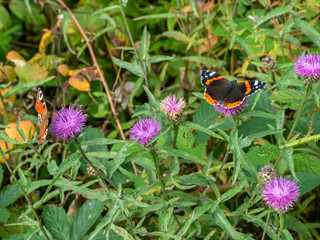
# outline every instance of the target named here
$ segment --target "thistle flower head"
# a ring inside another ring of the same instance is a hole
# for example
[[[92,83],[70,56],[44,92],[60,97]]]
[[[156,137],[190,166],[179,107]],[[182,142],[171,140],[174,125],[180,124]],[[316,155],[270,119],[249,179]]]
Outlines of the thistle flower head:
[[[130,134],[130,139],[134,139],[138,138],[138,143],[143,146],[147,145],[152,139],[155,135],[157,135],[161,128],[161,122],[159,122],[154,118],[149,119],[145,118],[141,119],[140,119],[131,127]]]
[[[282,176],[278,179],[274,179],[267,184],[264,188],[262,192],[263,198],[266,203],[269,207],[273,208],[277,211],[282,212],[286,212],[289,208],[293,206],[299,195],[299,189],[297,185],[296,181],[292,181],[284,178]]]
[[[267,56],[263,58],[262,61],[262,66],[268,71],[273,70],[275,67],[276,62],[274,58],[270,56]]]
[[[64,108],[63,106],[61,110],[56,112],[56,114],[52,119],[52,124],[50,129],[54,138],[61,138],[65,140],[68,138],[70,138],[74,139],[77,135],[81,133],[86,121],[87,120],[85,115],[82,111],[77,108],[74,109],[73,105],[70,104],[69,108]]]
[[[320,80],[320,56],[317,51],[317,53],[313,53],[303,54],[299,57],[295,63],[295,70],[296,74],[300,76],[305,82],[309,84],[311,83],[315,83]]]
[[[276,173],[274,169],[267,165],[268,166],[263,167],[259,173],[259,182],[260,186],[266,185],[267,184],[272,180],[276,178]]]
[[[160,105],[160,109],[164,111],[168,116],[169,121],[173,123],[177,123],[181,121],[178,120],[182,120],[182,113],[183,109],[186,105],[186,104],[183,98],[181,98],[178,100],[175,94],[174,95],[170,95],[166,98],[164,99]]]
[[[218,105],[214,105],[214,109],[224,115],[224,117],[234,117],[240,115],[240,114],[243,110],[243,107],[249,106],[248,105],[249,100],[248,99],[244,99],[244,100],[240,105],[233,108],[225,108],[221,105],[217,104]]]

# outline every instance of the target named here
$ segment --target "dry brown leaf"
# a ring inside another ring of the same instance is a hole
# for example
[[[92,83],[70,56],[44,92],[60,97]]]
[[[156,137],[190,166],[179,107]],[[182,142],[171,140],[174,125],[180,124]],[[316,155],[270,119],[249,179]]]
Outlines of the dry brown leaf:
[[[9,138],[22,142],[26,142],[24,140],[17,130],[17,123],[11,123],[6,125],[10,128],[5,128],[5,132]],[[28,138],[30,140],[32,139],[35,131],[35,126],[31,121],[27,120],[22,120],[20,123],[20,128],[25,134]]]

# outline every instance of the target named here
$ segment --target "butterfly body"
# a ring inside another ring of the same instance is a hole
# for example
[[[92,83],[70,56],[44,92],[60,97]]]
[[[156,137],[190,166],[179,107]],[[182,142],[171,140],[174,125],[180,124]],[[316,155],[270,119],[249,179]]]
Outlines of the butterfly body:
[[[218,104],[225,108],[233,108],[239,106],[244,100],[247,97],[264,88],[265,88],[266,84],[265,82],[257,81],[246,81],[238,83],[236,80],[230,81],[223,76],[218,73],[207,70],[202,70],[200,73],[201,81],[202,85],[206,87],[204,94],[204,96],[208,103],[214,105]]]
[[[39,87],[38,89],[37,98],[36,107],[35,107],[38,114],[39,129],[38,140],[40,144],[45,141],[46,137],[48,133],[49,128],[51,119],[51,114],[47,109],[46,103],[45,102],[43,93],[41,89]]]

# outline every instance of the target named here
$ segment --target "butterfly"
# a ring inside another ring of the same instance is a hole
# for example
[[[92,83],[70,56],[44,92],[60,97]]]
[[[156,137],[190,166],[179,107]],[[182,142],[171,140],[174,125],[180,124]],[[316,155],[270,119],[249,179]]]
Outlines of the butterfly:
[[[225,108],[234,108],[238,106],[243,102],[245,98],[255,93],[256,92],[265,88],[267,84],[265,82],[257,81],[246,81],[238,83],[236,80],[232,81],[227,80],[226,78],[218,73],[207,70],[201,70],[200,74],[201,80],[202,85],[206,87],[204,94],[204,96],[207,102],[213,105],[217,105],[218,104]]]
[[[38,87],[37,99],[36,103],[36,107],[35,107],[38,114],[39,130],[38,141],[40,144],[44,142],[47,136],[51,120],[51,114],[47,109],[46,103],[45,102],[43,93],[41,89],[39,88]]]

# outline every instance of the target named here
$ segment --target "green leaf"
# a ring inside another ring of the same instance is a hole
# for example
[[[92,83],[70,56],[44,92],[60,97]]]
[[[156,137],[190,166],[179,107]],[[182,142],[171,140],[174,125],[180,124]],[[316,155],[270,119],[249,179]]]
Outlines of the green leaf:
[[[242,190],[248,183],[247,181],[241,181],[239,185],[233,187],[223,194],[221,195],[220,200],[223,202],[227,201],[232,198],[237,194],[241,192]]]
[[[191,62],[199,63],[204,65],[205,66],[209,67],[214,66],[217,68],[220,68],[222,65],[222,61],[218,60],[217,59],[204,56],[186,56],[181,58],[181,59],[184,60]],[[203,94],[202,95],[203,97]]]
[[[285,214],[284,225],[284,227],[290,229],[299,233],[300,236],[301,234],[301,239],[313,239],[312,235],[311,234],[308,229],[304,223],[300,221],[296,218],[293,217],[288,214]]]
[[[140,60],[144,60],[147,56],[147,34],[148,34],[147,30],[147,26],[145,24],[145,27],[144,27],[142,36],[141,41],[141,45],[139,53],[139,56]]]
[[[110,229],[116,233],[120,236],[121,236],[126,240],[136,240],[132,237],[133,236],[129,234],[125,229],[118,226],[112,223],[110,227]]]
[[[150,56],[147,60],[147,63],[151,64],[152,63],[156,63],[164,61],[168,61],[173,59],[174,58],[170,56],[160,55],[156,55],[151,57]]]
[[[284,149],[280,149],[280,153],[283,155],[285,160],[286,160],[289,167],[290,171],[292,175],[296,180],[296,177],[297,179],[294,165],[293,154],[293,148],[286,148]]]
[[[5,208],[4,207],[0,207],[0,223],[5,223],[3,224],[7,223],[8,220],[10,216],[10,212]]]
[[[224,138],[217,134],[195,123],[189,122],[190,121],[185,121],[180,124],[181,125],[186,126],[192,128],[196,130],[207,134],[215,138],[217,138],[223,140],[224,140]]]
[[[302,99],[303,99],[303,93],[300,91],[299,91],[292,89],[285,89],[280,91],[279,91],[272,94],[269,98],[269,99],[273,100],[278,101],[281,103],[287,103],[289,108],[293,109],[297,109],[300,107]]]
[[[206,161],[199,157],[195,155],[188,153],[184,151],[175,149],[168,147],[159,147],[161,153],[165,154],[169,156],[176,156],[184,158],[185,160],[189,160],[191,162],[197,163],[199,164],[206,165]]]
[[[307,153],[298,153],[300,154],[295,154],[293,155],[294,159],[294,165],[297,171],[301,172],[310,173],[320,176],[320,160],[312,155]]]
[[[247,147],[251,145],[252,141],[258,138],[260,138],[271,135],[278,134],[282,133],[285,129],[269,129],[271,130],[267,130],[258,132],[251,134],[243,139],[241,141],[241,147],[243,148]]]
[[[0,5],[0,28],[2,31],[9,28],[11,25],[11,17],[9,13],[3,5]]]
[[[52,80],[56,77],[55,76],[51,76],[44,79],[36,81],[29,82],[27,83],[21,82],[17,85],[15,86],[7,92],[5,93],[3,97],[6,98],[12,95],[16,94],[21,91],[24,92],[28,91],[29,90],[34,87],[36,87]]]
[[[100,216],[103,210],[104,204],[102,201],[91,199],[82,205],[80,209],[77,213],[72,223],[71,230],[71,239],[73,240],[77,240],[81,239],[96,221]]]
[[[224,213],[220,208],[221,207],[217,207],[213,213],[211,215],[212,219],[216,225],[217,224],[220,227],[229,235],[231,239],[244,240],[253,240],[253,239],[246,235],[242,233],[236,231],[232,224],[230,223]]]
[[[41,200],[45,200],[44,199],[51,189],[55,183],[63,174],[66,171],[70,168],[75,165],[80,158],[80,154],[76,152],[68,156],[68,158],[64,159],[66,160],[62,162],[59,167],[59,171],[56,174],[56,175],[51,182]]]
[[[234,184],[236,181],[238,177],[240,170],[240,164],[244,161],[243,158],[243,151],[240,147],[238,137],[238,131],[234,132],[233,130],[230,135],[230,149],[234,157],[234,171],[232,180],[232,184]]]
[[[189,42],[190,44],[191,39],[183,33],[179,31],[167,31],[165,32],[164,32],[160,35],[170,38],[174,38],[176,40],[181,41],[188,44]]]
[[[312,191],[312,190],[320,185],[320,177],[317,175],[312,174],[308,173],[303,173],[299,172],[298,174],[297,172],[297,177],[299,180],[299,186],[300,196],[304,195],[304,194]]]
[[[43,212],[43,217],[45,224],[52,236],[58,240],[66,240],[70,239],[70,225],[69,225],[67,216],[65,211],[62,207],[58,207],[54,205],[46,205]]]
[[[126,69],[132,73],[140,77],[144,77],[143,73],[139,64],[135,61],[132,63],[120,60],[120,59],[113,57],[112,58],[113,62],[120,67]]]
[[[151,101],[157,108],[157,109],[161,108],[158,106],[160,106],[159,104],[153,95],[148,88],[144,85],[143,86],[143,87],[146,93]]]
[[[319,48],[320,48],[320,33],[307,22],[302,20],[297,19],[295,22],[300,28],[303,33],[307,35],[314,44]]]
[[[20,188],[17,184],[14,183],[10,185],[7,188],[2,190],[0,196],[0,207],[6,207],[11,204],[13,203],[22,196],[22,192]]]
[[[268,162],[276,158],[280,153],[279,149],[277,146],[269,144],[268,144],[261,146],[257,146],[250,148],[250,150],[248,153],[247,158],[248,162],[256,164],[263,164]]]
[[[259,19],[257,23],[254,27],[255,28],[256,28],[262,24],[270,19],[290,12],[290,9],[287,7],[280,6],[278,7],[277,7],[272,10],[266,14],[266,15]]]
[[[0,166],[0,190],[1,188],[1,187],[3,179],[3,168],[1,163]]]

